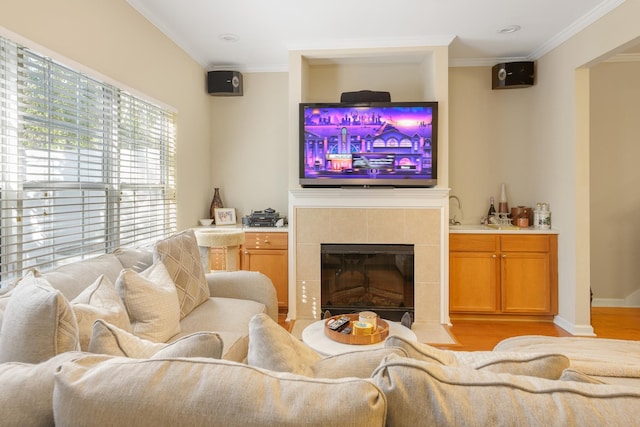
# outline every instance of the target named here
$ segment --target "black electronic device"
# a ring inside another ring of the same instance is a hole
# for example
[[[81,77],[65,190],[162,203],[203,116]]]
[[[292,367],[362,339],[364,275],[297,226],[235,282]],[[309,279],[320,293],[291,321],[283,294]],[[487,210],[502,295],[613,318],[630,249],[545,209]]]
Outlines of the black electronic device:
[[[391,100],[390,93],[382,91],[360,90],[362,91],[344,92],[341,94],[340,103],[351,103],[374,102],[390,102]]]
[[[273,227],[282,226],[286,223],[286,219],[281,217],[278,212],[271,208],[266,208],[268,209],[257,211],[252,211],[250,215],[246,215],[243,219],[243,225],[251,227]]]
[[[522,61],[518,62],[501,63],[496,65],[492,68],[492,88],[495,89],[522,88],[534,85],[534,62],[530,61]]]
[[[242,73],[235,71],[210,71],[207,75],[207,89],[209,94],[219,96],[243,96],[243,84]]]
[[[343,316],[328,324],[328,327],[330,330],[338,332],[345,328],[350,324],[350,320],[351,320],[349,317]]]

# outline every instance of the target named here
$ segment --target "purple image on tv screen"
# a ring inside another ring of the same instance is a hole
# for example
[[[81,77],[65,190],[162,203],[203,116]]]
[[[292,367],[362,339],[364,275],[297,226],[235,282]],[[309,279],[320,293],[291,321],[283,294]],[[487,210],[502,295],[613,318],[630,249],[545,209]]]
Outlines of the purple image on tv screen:
[[[424,182],[435,181],[434,161],[436,124],[434,118],[437,103],[406,103],[399,105],[374,105],[310,104],[301,106],[301,182],[314,185],[325,184],[331,180],[347,185],[352,181],[375,184],[381,180],[385,185],[400,182],[409,186],[412,180]]]

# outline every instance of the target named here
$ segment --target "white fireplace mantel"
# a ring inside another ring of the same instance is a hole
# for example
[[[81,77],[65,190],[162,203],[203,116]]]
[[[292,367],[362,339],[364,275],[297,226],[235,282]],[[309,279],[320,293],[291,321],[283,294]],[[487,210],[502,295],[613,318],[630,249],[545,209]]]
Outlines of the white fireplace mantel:
[[[321,243],[415,243],[417,252],[415,279],[415,321],[449,324],[448,301],[448,213],[449,189],[437,188],[307,188],[290,191],[288,212],[289,226],[289,309],[288,318],[293,319],[320,319],[320,287],[319,248]]]

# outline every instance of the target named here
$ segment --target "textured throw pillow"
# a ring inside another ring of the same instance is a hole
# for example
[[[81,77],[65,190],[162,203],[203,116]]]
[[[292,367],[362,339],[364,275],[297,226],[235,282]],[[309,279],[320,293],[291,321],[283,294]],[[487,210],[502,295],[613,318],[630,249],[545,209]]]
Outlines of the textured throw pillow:
[[[65,352],[38,364],[11,362],[0,364],[0,382],[1,386],[0,401],[0,408],[2,408],[2,415],[0,423],[4,426],[54,426],[52,402],[54,385],[54,376],[58,367],[63,363],[87,355],[80,352]]]
[[[382,390],[387,400],[387,425],[452,426],[456,425],[511,426],[628,426],[637,424],[637,409],[640,405],[640,389],[633,387],[581,383],[491,372],[462,366],[449,366],[391,355],[387,357],[372,375],[374,381]]]
[[[280,372],[286,372],[318,378],[340,378],[347,377],[368,378],[384,357],[390,354],[396,354],[402,356],[407,356],[406,352],[400,349],[392,348],[387,348],[368,350],[363,349],[350,352],[327,357],[323,357],[293,336],[266,314],[257,314],[251,320],[249,326],[249,347],[247,361],[249,365]]]
[[[145,359],[143,358],[184,357],[206,357],[219,359],[222,353],[223,343],[219,334],[212,332],[198,332],[184,336],[168,344],[156,343],[137,337],[133,334],[101,320],[97,320],[93,326],[93,332],[89,346],[89,352],[93,353],[124,357]]]
[[[116,281],[116,288],[125,306],[131,322],[131,329],[134,334],[142,338],[155,342],[165,342],[170,338],[180,332],[180,312],[176,288],[163,263],[159,262],[154,264],[142,273],[138,273],[131,269],[123,269]]]
[[[198,246],[193,230],[188,230],[155,243],[154,262],[162,261],[175,285],[178,293],[181,320],[196,307],[208,299],[210,294],[206,280]]]
[[[397,336],[390,336],[385,342],[385,346],[403,348],[411,358],[449,366],[466,366],[480,370],[485,370],[500,373],[509,373],[519,375],[527,375],[550,379],[558,379],[562,374],[563,370],[569,367],[570,361],[566,356],[560,354],[503,352],[483,351],[476,351],[472,352],[441,350],[426,344],[410,341]]]
[[[74,425],[86,427],[120,426],[153,427],[167,425],[196,426],[323,426],[384,427],[387,409],[385,397],[371,379],[317,379],[285,373],[268,371],[238,363],[221,360],[198,358],[158,359],[137,359],[115,358],[97,363],[92,355],[79,360],[63,364],[55,376],[55,392],[53,396],[53,408],[55,425],[65,426]]]
[[[40,277],[36,277],[30,271],[15,287],[7,304],[0,332],[0,363],[12,361],[31,363],[39,363],[63,352],[80,350],[77,321],[69,303],[59,290],[54,289],[46,280]]]
[[[84,290],[75,298],[71,301],[71,305],[76,317],[78,324],[81,351],[87,351],[92,332],[93,323],[98,319],[102,319],[120,328],[130,332],[131,328],[130,321],[125,307],[112,282],[105,276],[101,274],[95,282]]]

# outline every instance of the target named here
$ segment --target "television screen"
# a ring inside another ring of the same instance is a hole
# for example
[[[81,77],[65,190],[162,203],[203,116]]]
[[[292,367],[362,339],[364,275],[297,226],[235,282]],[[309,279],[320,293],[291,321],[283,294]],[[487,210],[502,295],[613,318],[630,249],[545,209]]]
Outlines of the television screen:
[[[378,102],[365,104],[329,103],[300,103],[300,183],[303,187],[314,186],[332,187],[341,186],[378,186],[433,187],[437,182],[437,102]]]

